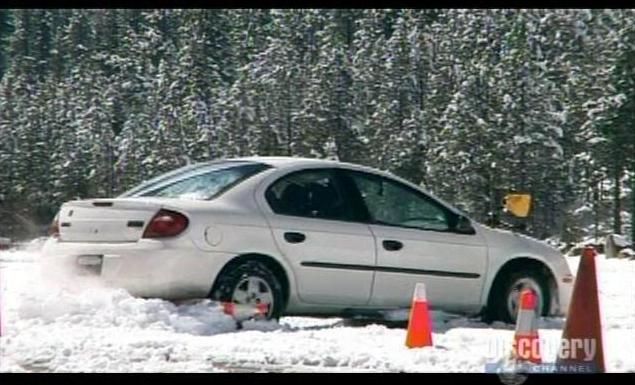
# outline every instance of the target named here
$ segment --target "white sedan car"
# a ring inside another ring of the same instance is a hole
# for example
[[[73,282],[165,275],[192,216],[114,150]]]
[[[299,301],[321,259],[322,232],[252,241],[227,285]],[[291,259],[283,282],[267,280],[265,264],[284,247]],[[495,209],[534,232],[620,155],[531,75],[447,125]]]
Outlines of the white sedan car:
[[[541,241],[506,231],[492,229],[475,222],[456,209],[413,184],[385,172],[353,164],[313,159],[274,157],[256,157],[214,161],[187,166],[148,181],[116,198],[71,201],[63,204],[53,225],[53,235],[44,246],[44,258],[82,273],[95,275],[106,284],[122,287],[135,296],[174,299],[208,298],[248,305],[266,304],[270,319],[286,315],[363,315],[410,307],[415,283],[425,282],[430,308],[514,322],[520,288],[531,288],[536,291],[541,315],[565,315],[574,279],[562,254]]]

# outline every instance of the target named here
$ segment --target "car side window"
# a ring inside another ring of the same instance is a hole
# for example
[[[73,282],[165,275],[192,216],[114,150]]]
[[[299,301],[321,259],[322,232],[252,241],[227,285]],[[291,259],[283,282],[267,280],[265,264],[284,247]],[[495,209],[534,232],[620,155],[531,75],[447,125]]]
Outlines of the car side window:
[[[351,221],[356,217],[352,205],[348,204],[342,189],[333,171],[329,169],[313,169],[292,173],[283,177],[272,184],[265,193],[265,197],[273,211],[278,214],[314,218]]]
[[[396,226],[418,228],[426,230],[448,231],[450,227],[447,211],[441,206],[429,198],[407,186],[383,177],[357,172],[351,172],[350,174],[358,189],[371,217],[371,221],[375,223]]]

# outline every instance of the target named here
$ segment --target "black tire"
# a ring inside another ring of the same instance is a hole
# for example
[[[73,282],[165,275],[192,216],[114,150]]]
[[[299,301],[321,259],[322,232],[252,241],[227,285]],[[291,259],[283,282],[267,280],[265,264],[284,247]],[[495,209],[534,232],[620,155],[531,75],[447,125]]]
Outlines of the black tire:
[[[264,263],[254,260],[248,260],[224,270],[218,278],[211,293],[210,298],[215,301],[232,302],[234,291],[239,283],[249,277],[255,277],[265,281],[271,290],[273,300],[273,304],[265,319],[279,319],[284,309],[284,299],[282,286],[279,279],[276,276]]]
[[[526,279],[532,280],[536,283],[540,290],[539,296],[542,296],[538,303],[542,302],[542,309],[540,309],[540,315],[544,316],[548,314],[551,301],[551,294],[549,290],[548,279],[544,273],[539,270],[534,268],[529,270],[507,273],[495,286],[492,291],[484,319],[488,322],[496,321],[500,321],[511,324],[515,324],[516,320],[516,314],[512,314],[508,305],[508,298],[519,280]]]

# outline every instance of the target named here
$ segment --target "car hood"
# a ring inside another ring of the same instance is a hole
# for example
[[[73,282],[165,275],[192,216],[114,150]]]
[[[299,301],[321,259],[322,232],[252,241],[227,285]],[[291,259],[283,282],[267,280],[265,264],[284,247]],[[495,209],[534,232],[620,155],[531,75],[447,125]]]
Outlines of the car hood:
[[[493,253],[506,255],[508,257],[533,257],[539,259],[558,264],[566,264],[566,260],[559,250],[544,241],[521,234],[506,230],[492,228],[479,224],[479,228],[485,239],[491,254]]]

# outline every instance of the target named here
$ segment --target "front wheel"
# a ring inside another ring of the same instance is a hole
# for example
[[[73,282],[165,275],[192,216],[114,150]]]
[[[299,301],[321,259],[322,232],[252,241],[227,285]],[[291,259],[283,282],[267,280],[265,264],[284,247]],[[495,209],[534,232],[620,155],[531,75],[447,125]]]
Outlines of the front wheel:
[[[252,260],[241,263],[221,273],[215,286],[211,294],[211,299],[218,301],[255,306],[263,303],[267,305],[266,319],[279,319],[283,309],[283,291],[279,280],[271,270],[266,265],[261,262]]]
[[[491,308],[488,312],[490,320],[497,320],[509,323],[515,323],[520,300],[520,293],[525,289],[532,289],[535,293],[537,297],[537,316],[547,315],[549,310],[550,296],[546,277],[535,269],[522,272],[515,272],[508,275],[494,290],[493,297],[490,302]]]

